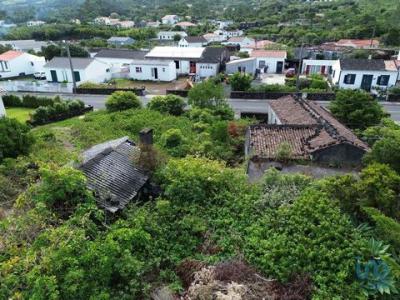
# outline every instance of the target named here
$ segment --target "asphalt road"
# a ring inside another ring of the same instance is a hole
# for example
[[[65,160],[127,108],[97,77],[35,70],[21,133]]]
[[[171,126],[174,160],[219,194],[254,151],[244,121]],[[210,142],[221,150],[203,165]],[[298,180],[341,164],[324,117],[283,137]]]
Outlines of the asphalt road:
[[[233,109],[238,113],[240,112],[257,113],[267,113],[267,107],[265,104],[265,100],[236,99],[235,99],[227,99]],[[80,99],[88,105],[92,105],[96,109],[101,109],[105,107],[105,99],[108,97],[105,95],[83,95],[61,94],[60,96],[65,99]],[[384,108],[391,116],[394,121],[400,122],[400,103],[380,102]],[[151,95],[147,95],[140,98],[145,106],[153,96]],[[328,101],[318,101],[322,106],[327,107],[329,103]],[[58,94],[45,94],[41,93],[38,95],[45,96],[54,96]],[[27,94],[25,93],[13,93],[18,95]]]

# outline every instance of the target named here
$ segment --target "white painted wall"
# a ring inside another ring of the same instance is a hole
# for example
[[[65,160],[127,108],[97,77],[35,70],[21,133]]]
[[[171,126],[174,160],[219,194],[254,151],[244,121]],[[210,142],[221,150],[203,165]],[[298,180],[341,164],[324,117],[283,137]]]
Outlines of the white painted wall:
[[[360,89],[363,75],[373,75],[372,86],[372,90],[374,87],[378,87],[382,89],[390,88],[396,84],[398,73],[395,71],[348,71],[340,70],[340,63],[336,61],[333,67],[332,80],[333,84],[337,85],[341,88],[348,89]],[[390,77],[389,81],[387,86],[381,86],[377,84],[378,77],[382,75],[389,75]],[[356,75],[355,79],[354,84],[348,84],[344,83],[344,77],[349,74],[354,74]]]
[[[188,35],[184,32],[166,31],[162,31],[157,34],[157,38],[160,40],[174,40],[175,35],[179,35],[181,37],[185,37]]]
[[[262,57],[257,57],[256,60],[256,66],[257,68],[261,68],[261,63],[264,62],[265,62],[265,66],[268,66],[267,73],[276,73],[277,69],[277,64],[278,62],[282,62],[283,66],[282,67],[282,71],[283,73],[285,59],[284,58],[280,58]]]
[[[84,69],[78,69],[74,68],[74,71],[79,72],[81,80],[77,83],[89,82],[98,83],[102,83],[111,79],[111,73],[110,66],[102,62],[95,60],[88,66]],[[46,77],[47,81],[52,81],[51,70],[56,70],[58,82],[72,82],[72,77],[71,73],[70,68],[45,68]]]
[[[176,76],[175,63],[172,61],[169,62],[163,62],[163,64],[146,64],[138,62],[132,63],[130,66],[130,76],[132,79],[139,80],[163,81],[173,81],[178,77]],[[158,75],[158,79],[155,78],[154,73],[154,68],[156,68]]]
[[[3,117],[7,116],[6,115],[5,107],[1,96],[0,94],[0,118]]]
[[[25,53],[9,61],[5,62],[0,62],[0,74],[1,78],[6,78],[17,77],[21,75],[19,74],[31,75],[37,72],[43,72],[44,70],[45,58],[36,56],[26,53]],[[1,66],[1,63],[5,70],[4,72]]]
[[[188,43],[185,39],[181,39],[178,44],[179,47],[184,47],[182,48],[189,47],[202,47],[204,46],[203,43],[199,42],[201,43]]]
[[[219,68],[219,64],[217,63],[197,63],[196,66],[196,75],[197,75],[202,78],[208,78],[206,77],[216,76],[218,73]]]
[[[322,65],[323,66],[325,66],[325,73],[323,74],[328,74],[329,67],[331,67],[339,61],[337,60],[318,60],[308,59],[304,59],[302,62],[302,73],[305,74],[307,69],[307,66],[310,66],[310,73],[308,74],[320,74]],[[317,69],[316,70],[314,73],[313,69]]]

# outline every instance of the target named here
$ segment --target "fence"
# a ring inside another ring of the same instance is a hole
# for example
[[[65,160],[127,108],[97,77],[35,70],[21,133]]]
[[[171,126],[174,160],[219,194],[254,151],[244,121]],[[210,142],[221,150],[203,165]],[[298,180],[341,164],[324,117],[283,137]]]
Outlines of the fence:
[[[166,95],[171,94],[183,97],[188,97],[189,90],[166,90]]]
[[[0,88],[5,90],[7,92],[37,92],[58,93],[72,93],[73,87],[73,83],[55,83],[44,81],[39,81],[30,79],[28,80],[8,80],[0,81]]]
[[[137,95],[140,96],[144,96],[145,94],[145,88],[126,89],[116,88],[82,88],[78,87],[76,90],[77,95],[78,94],[84,94],[103,95],[110,95],[115,92],[118,91],[129,91],[133,92]]]
[[[230,98],[237,99],[257,99],[261,100],[266,99],[277,99],[285,96],[292,95],[303,95],[301,92],[300,94],[293,92],[250,92],[232,91],[230,95]],[[335,96],[335,93],[304,93],[304,96],[309,100],[325,101],[329,101],[334,100]]]

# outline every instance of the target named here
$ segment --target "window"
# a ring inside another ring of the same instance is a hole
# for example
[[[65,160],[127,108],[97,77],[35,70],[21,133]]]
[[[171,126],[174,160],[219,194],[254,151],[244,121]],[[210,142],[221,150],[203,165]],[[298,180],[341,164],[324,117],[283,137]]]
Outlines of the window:
[[[135,68],[136,72],[137,73],[142,73],[142,68],[141,67],[137,67]]]
[[[348,84],[354,84],[356,76],[356,74],[348,74],[344,76],[344,80],[343,83]]]
[[[180,64],[179,61],[174,61],[175,63],[176,69],[179,69],[180,68]]]
[[[31,66],[34,66],[34,63],[32,62],[30,62]]]
[[[165,68],[162,68],[162,72],[165,72]]]
[[[380,75],[382,76],[378,76],[377,83],[378,85],[383,86],[387,86],[389,82],[390,76],[391,75]]]
[[[9,69],[8,63],[5,61],[4,62],[4,69],[7,70]]]

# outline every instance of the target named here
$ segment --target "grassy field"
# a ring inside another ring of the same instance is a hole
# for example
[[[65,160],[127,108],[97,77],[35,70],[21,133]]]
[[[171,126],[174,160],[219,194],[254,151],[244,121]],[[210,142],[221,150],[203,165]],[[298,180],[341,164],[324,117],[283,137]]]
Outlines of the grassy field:
[[[6,109],[7,117],[12,118],[14,118],[21,122],[24,122],[28,120],[29,118],[29,114],[34,111],[34,109],[28,108],[8,108]]]

